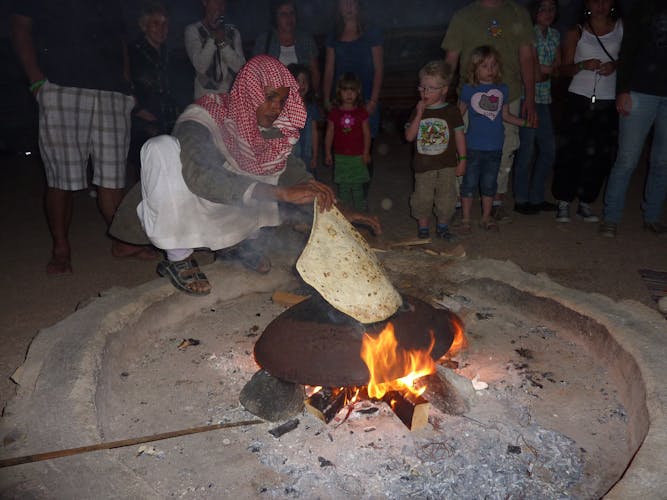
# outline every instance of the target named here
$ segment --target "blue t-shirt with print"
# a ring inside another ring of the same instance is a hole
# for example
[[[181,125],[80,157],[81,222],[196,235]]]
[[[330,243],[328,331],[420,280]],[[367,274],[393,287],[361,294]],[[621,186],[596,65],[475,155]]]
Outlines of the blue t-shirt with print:
[[[460,100],[466,104],[468,111],[468,128],[466,134],[466,144],[469,149],[484,151],[495,151],[502,150],[504,139],[504,128],[502,114],[503,105],[508,103],[508,87],[504,84],[481,84],[474,86],[467,84],[462,85]]]

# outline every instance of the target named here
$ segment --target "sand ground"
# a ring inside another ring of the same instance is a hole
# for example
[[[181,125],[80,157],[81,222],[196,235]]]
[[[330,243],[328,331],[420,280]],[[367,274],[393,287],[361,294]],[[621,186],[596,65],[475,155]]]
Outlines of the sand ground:
[[[3,277],[0,293],[0,409],[16,390],[10,376],[22,362],[31,340],[39,330],[54,324],[74,312],[79,304],[111,287],[132,287],[156,278],[155,263],[114,259],[110,253],[110,241],[105,234],[105,224],[96,207],[96,200],[86,191],[76,193],[71,231],[73,275],[49,278],[45,273],[51,242],[43,210],[44,176],[37,156],[5,155],[0,158],[0,184]],[[501,226],[499,232],[488,232],[475,228],[473,234],[461,241],[469,258],[484,257],[512,261],[529,273],[544,273],[560,284],[585,291],[601,293],[615,300],[631,299],[655,308],[656,304],[639,274],[638,269],[667,270],[667,238],[659,238],[643,230],[639,207],[645,174],[645,166],[641,166],[634,175],[623,220],[616,240],[598,236],[597,225],[574,219],[568,224],[557,223],[552,212],[528,216],[514,213],[512,222]],[[377,139],[375,149],[375,174],[370,195],[370,209],[380,217],[383,224],[382,242],[403,241],[416,238],[416,224],[409,216],[408,198],[411,192],[412,176],[409,166],[410,148],[396,134],[386,133]],[[209,253],[199,252],[200,263],[205,264],[213,260]],[[384,198],[393,201],[390,211],[380,208]],[[447,247],[443,242],[433,242],[434,247]],[[416,259],[424,248],[415,248]],[[601,203],[599,199],[594,208],[600,212]],[[512,199],[507,199],[507,207],[512,208]],[[324,179],[331,178],[323,171]]]

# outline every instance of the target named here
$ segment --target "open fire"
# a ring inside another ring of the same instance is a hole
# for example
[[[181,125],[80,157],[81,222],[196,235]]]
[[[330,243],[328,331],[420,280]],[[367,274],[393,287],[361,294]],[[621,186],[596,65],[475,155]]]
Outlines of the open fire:
[[[389,321],[383,330],[375,336],[367,332],[363,334],[360,356],[366,365],[370,375],[367,385],[360,387],[323,388],[320,386],[307,388],[306,408],[328,424],[345,406],[352,408],[356,402],[362,399],[368,399],[386,402],[407,427],[413,430],[423,427],[428,421],[429,402],[422,397],[428,386],[417,381],[436,372],[436,364],[431,355],[435,342],[435,334],[430,330],[431,342],[427,348],[411,350],[402,348],[396,338],[393,324]],[[441,359],[449,359],[467,345],[460,323],[455,323],[454,340],[450,348]]]

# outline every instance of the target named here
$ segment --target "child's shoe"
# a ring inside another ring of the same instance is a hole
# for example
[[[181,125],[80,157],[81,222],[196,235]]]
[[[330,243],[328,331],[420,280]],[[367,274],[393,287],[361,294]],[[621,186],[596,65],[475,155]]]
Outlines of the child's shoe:
[[[454,234],[450,232],[447,224],[438,224],[436,228],[436,232],[438,237],[443,239],[448,242],[453,242],[458,241],[458,237]]]
[[[556,221],[559,222],[566,223],[570,222],[569,207],[569,203],[566,201],[558,201],[558,205],[556,217]]]
[[[594,214],[589,204],[581,201],[578,203],[577,216],[587,222],[599,222],[599,217]]]
[[[427,227],[419,227],[418,232],[418,238],[421,239],[428,239],[430,236],[429,228]]]

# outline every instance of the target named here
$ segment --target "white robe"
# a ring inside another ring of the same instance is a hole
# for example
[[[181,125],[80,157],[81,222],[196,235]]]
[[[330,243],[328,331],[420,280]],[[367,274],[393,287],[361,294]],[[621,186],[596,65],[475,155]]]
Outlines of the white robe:
[[[258,201],[251,197],[257,182],[277,185],[281,172],[268,176],[254,176],[240,169],[227,150],[220,136],[217,123],[199,106],[190,106],[178,119],[196,121],[209,129],[217,147],[227,160],[222,167],[255,180],[244,193],[242,206],[219,204],[199,197],[189,190],[183,178],[180,157],[180,143],[175,137],[164,135],[149,139],[141,149],[141,177],[142,201],[137,207],[137,213],[146,234],[155,247],[166,250],[179,249],[207,248],[214,250],[230,247],[246,239],[261,227],[279,225],[280,221],[277,201]]]

